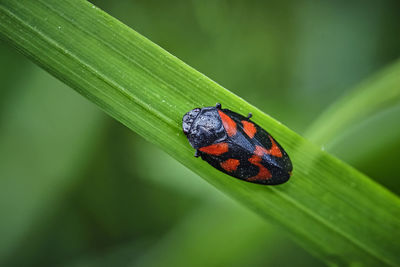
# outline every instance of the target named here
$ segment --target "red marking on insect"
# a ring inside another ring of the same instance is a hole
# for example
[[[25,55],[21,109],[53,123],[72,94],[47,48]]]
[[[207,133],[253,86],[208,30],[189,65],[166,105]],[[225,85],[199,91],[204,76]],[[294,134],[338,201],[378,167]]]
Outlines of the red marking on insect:
[[[244,120],[240,122],[242,123],[244,132],[251,138],[253,138],[255,134],[257,131],[253,123],[252,123]]]
[[[262,154],[268,154],[277,157],[282,157],[282,153],[281,151],[274,140],[273,140],[271,136],[269,136],[269,138],[271,141],[271,147],[270,149],[266,149],[263,147],[256,145],[255,148],[256,146],[254,153],[255,154],[261,157],[264,155]]]
[[[212,145],[200,148],[198,149],[201,151],[208,154],[213,155],[220,155],[225,153],[229,151],[228,144],[226,143],[218,143]]]
[[[246,180],[250,181],[261,180],[266,180],[272,177],[272,176],[268,169],[263,166],[260,162],[262,161],[262,158],[259,156],[253,155],[248,161],[252,164],[259,167],[259,171],[257,175],[249,178]]]
[[[236,170],[239,165],[240,163],[241,162],[237,159],[229,159],[225,161],[220,163],[220,166],[225,170],[229,172],[237,171]]]
[[[230,137],[236,134],[237,130],[237,126],[236,124],[230,117],[220,110],[218,110],[218,112],[220,116],[224,127],[229,137]]]

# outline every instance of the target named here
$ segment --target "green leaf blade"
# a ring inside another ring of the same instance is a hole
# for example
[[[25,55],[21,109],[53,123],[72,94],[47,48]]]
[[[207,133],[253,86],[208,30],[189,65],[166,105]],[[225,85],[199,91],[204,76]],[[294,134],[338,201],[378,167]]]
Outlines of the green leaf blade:
[[[77,0],[60,2],[47,0],[33,1],[22,1],[0,0],[0,34],[38,64],[98,105],[109,114],[151,142],[155,144],[225,193],[252,209],[260,215],[273,220],[293,234],[297,240],[311,251],[328,262],[339,264],[362,263],[372,265],[395,265],[400,263],[398,242],[400,222],[398,217],[400,202],[397,197],[356,170],[326,153],[283,125],[220,86],[118,21],[86,2]],[[215,170],[200,160],[193,157],[193,152],[181,130],[181,119],[184,113],[195,107],[213,105],[219,101],[223,106],[244,114],[252,111],[254,121],[266,129],[283,145],[293,161],[293,176],[288,183],[275,187],[260,186],[233,179]]]
[[[375,114],[400,104],[400,62],[396,62],[391,65],[372,77],[364,81],[344,96],[338,100],[323,112],[309,128],[305,135],[308,139],[318,144],[326,146],[329,143],[333,143],[336,138],[344,133],[355,124],[368,118],[371,114]]]

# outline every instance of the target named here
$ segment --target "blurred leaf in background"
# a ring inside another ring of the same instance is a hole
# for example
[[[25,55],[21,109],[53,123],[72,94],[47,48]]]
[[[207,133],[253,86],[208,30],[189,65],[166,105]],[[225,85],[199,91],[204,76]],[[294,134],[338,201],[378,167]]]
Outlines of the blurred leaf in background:
[[[0,48],[2,85],[0,93],[0,237],[0,262],[7,266],[45,265],[82,266],[185,266],[196,261],[199,266],[242,266],[247,263],[257,266],[274,265],[323,265],[320,261],[290,241],[280,229],[276,229],[231,201],[165,154],[105,115],[92,104],[3,44]],[[399,15],[400,5],[398,1],[293,1],[136,1],[92,1],[92,2],[200,71],[298,131],[304,132],[314,119],[333,102],[360,81],[400,56]],[[387,159],[398,159],[400,125],[398,121],[400,109],[396,107],[373,115],[336,140],[328,149],[398,194],[400,166]],[[249,230],[244,224],[252,222]],[[157,161],[157,170],[152,166]]]

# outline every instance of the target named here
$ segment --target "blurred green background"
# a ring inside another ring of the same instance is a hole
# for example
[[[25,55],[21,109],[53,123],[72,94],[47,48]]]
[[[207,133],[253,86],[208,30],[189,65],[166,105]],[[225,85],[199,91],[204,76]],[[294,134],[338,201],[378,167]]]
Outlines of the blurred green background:
[[[0,101],[0,266],[277,266],[324,266],[321,261],[292,241],[285,231],[269,224],[229,199],[178,163],[105,114],[94,105],[29,61],[4,42],[0,42],[0,76],[1,80]],[[254,1],[175,1],[134,0],[100,1],[92,2],[187,63],[301,134],[323,110],[359,82],[400,57],[400,1]],[[330,151],[396,193],[400,193],[400,167],[397,163],[400,146],[400,106],[372,116],[333,141]]]

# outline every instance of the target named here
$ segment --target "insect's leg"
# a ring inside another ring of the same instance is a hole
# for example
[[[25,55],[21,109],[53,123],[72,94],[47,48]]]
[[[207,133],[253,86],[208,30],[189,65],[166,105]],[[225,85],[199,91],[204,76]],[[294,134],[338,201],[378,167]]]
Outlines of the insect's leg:
[[[250,119],[252,117],[252,113],[250,112],[249,111],[247,118],[248,119]]]
[[[199,157],[199,152],[200,151],[196,150],[194,156],[194,157],[198,158],[196,157]]]
[[[221,109],[222,105],[220,103],[216,103],[216,107],[217,109]]]

